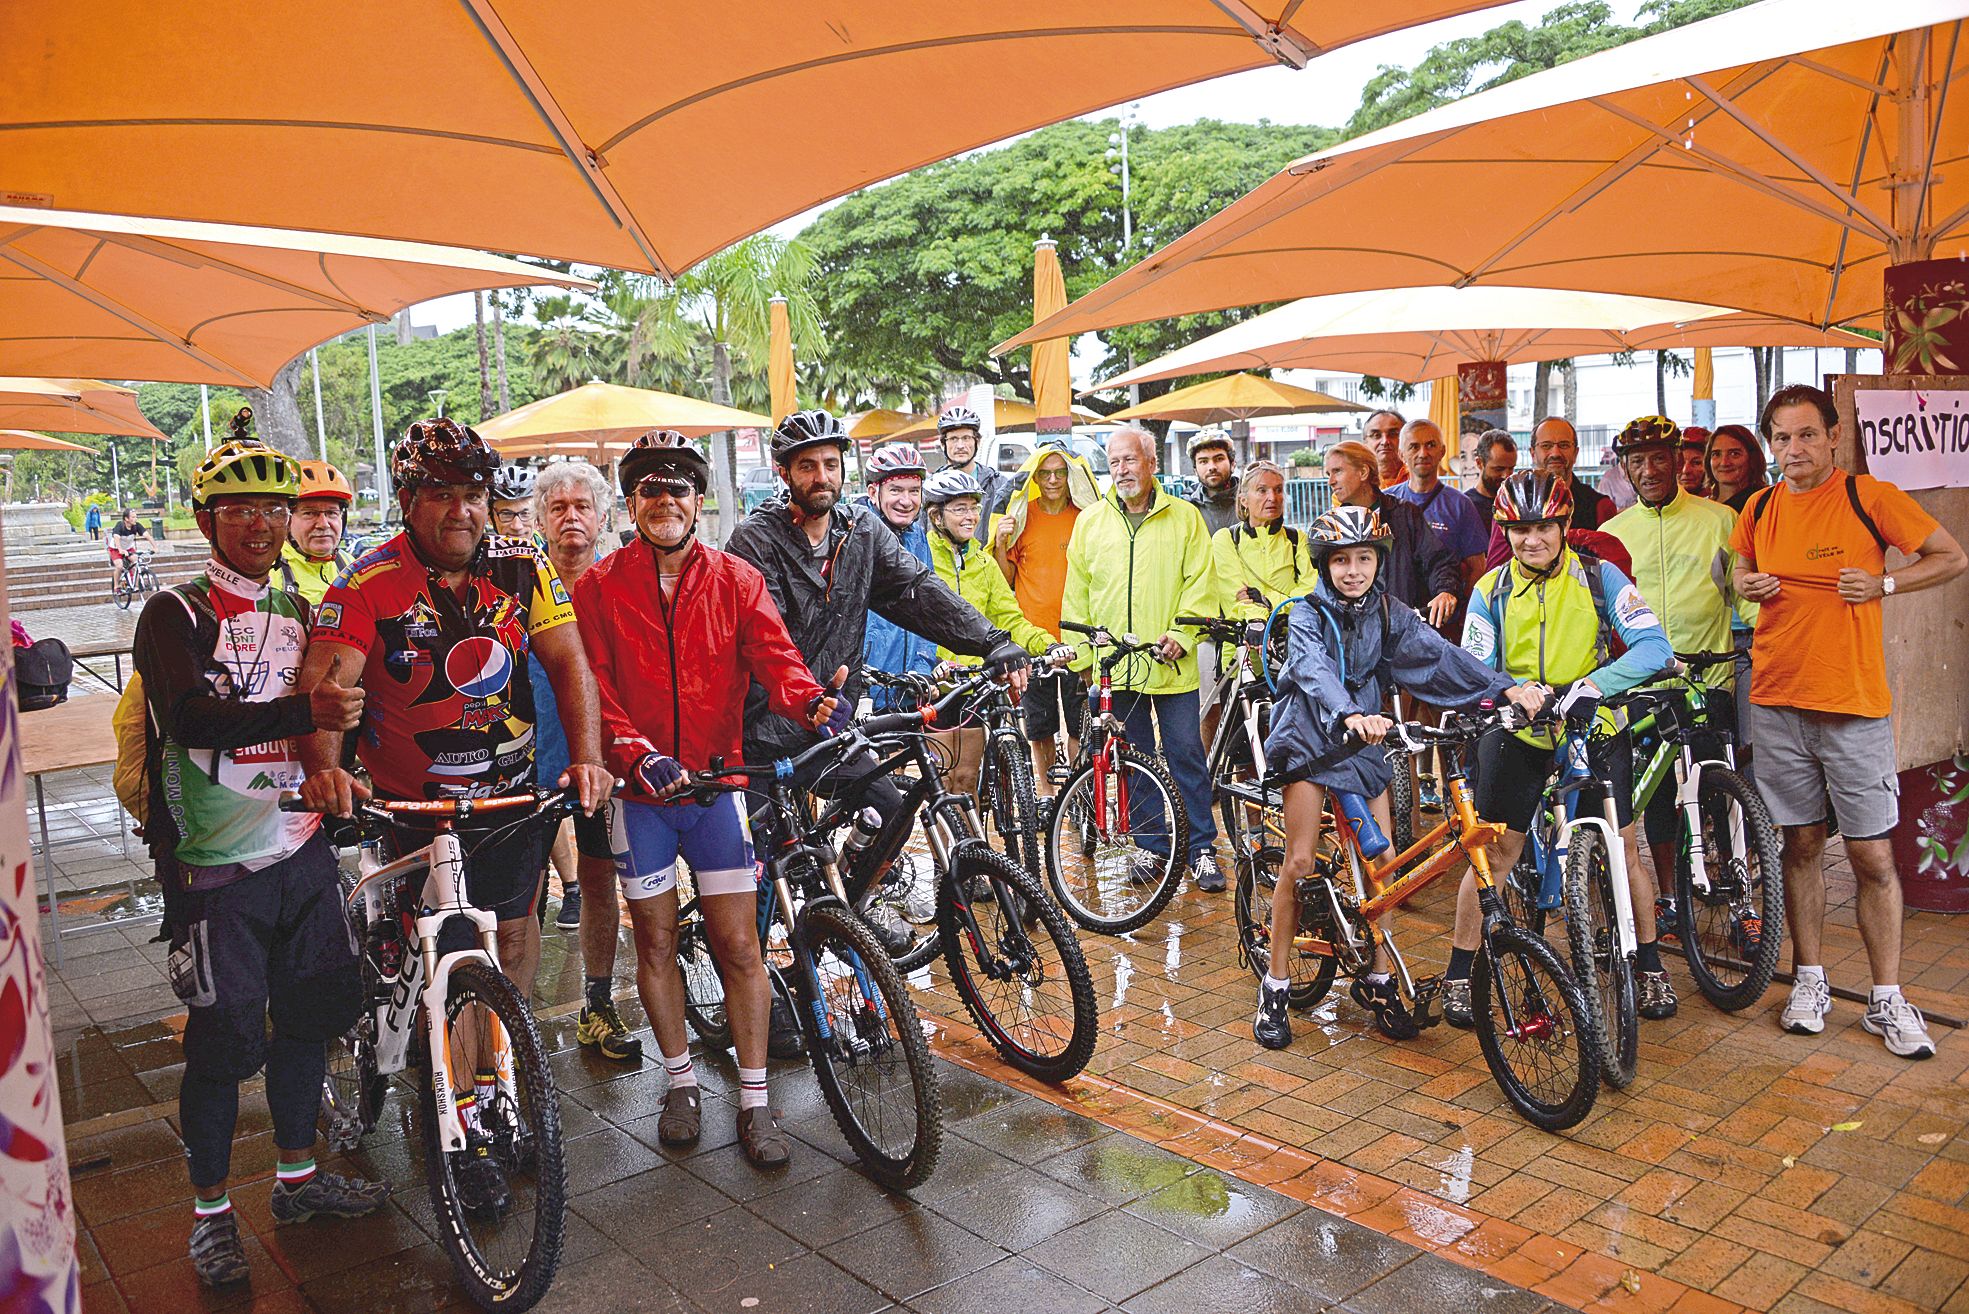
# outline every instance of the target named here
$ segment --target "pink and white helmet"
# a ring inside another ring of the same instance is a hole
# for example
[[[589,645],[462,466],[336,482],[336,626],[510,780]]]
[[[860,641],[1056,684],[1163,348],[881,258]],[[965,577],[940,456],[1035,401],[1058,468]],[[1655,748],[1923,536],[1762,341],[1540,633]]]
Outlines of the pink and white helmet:
[[[925,476],[926,469],[919,450],[914,443],[903,441],[884,446],[871,453],[864,466],[865,484],[871,488],[889,478],[902,475]]]

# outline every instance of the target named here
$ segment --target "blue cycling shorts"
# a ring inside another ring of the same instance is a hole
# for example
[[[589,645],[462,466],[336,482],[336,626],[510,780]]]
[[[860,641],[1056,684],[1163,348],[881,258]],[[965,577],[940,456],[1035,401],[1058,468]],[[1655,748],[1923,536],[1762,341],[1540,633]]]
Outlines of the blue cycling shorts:
[[[737,794],[722,794],[706,807],[691,801],[666,805],[618,798],[611,800],[610,840],[623,899],[630,901],[649,899],[675,889],[679,854],[691,867],[698,895],[754,894],[757,887],[757,870],[748,822]]]

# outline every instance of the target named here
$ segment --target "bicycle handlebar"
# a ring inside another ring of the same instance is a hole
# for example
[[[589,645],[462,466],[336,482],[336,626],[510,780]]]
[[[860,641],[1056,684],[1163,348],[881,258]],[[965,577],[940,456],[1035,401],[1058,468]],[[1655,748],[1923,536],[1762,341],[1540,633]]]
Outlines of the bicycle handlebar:
[[[1100,659],[1104,665],[1111,667],[1127,656],[1139,653],[1154,655],[1156,661],[1162,659],[1156,654],[1157,640],[1144,641],[1131,633],[1117,635],[1110,629],[1062,620],[1061,630],[1087,635],[1092,648],[1111,647],[1116,651]]]
[[[465,819],[480,813],[530,806],[543,813],[558,808],[574,808],[579,806],[578,790],[570,786],[551,790],[539,790],[481,799],[466,798],[427,800],[382,800],[373,798],[356,802],[355,810],[378,821],[391,822],[408,817],[427,817]],[[318,811],[306,805],[299,793],[283,792],[277,798],[277,810],[288,813],[302,813]]]

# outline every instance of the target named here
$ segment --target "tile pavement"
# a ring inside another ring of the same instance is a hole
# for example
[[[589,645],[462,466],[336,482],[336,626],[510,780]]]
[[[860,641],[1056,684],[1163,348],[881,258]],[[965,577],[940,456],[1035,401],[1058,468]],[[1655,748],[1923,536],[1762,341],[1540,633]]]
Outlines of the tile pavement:
[[[1590,1310],[1969,1312],[1969,1039],[1938,1026],[1941,1054],[1921,1065],[1893,1060],[1857,1026],[1859,1006],[1840,1003],[1821,1038],[1785,1037],[1773,1025],[1782,987],[1740,1016],[1713,1011],[1671,963],[1686,998],[1676,1020],[1644,1026],[1640,1077],[1628,1092],[1604,1091],[1592,1117],[1566,1137],[1536,1132],[1504,1106],[1470,1037],[1441,1027],[1406,1046],[1381,1041],[1340,993],[1294,1021],[1299,1039],[1281,1054],[1257,1051],[1248,1032],[1254,980],[1236,960],[1227,900],[1184,891],[1160,921],[1130,937],[1084,937],[1102,1003],[1102,1040],[1087,1075],[1057,1091],[1010,1073],[982,1045],[939,969],[915,980],[952,1088],[976,1090],[936,1175],[909,1203],[882,1195],[828,1161],[843,1153],[799,1075],[778,1084],[796,1128],[817,1152],[798,1181],[773,1190],[737,1170],[735,1155],[682,1164],[655,1158],[651,1074],[592,1074],[578,1053],[560,1056],[570,1102],[594,1113],[591,1190],[641,1198],[671,1182],[714,1187],[704,1206],[667,1204],[656,1211],[679,1237],[714,1213],[790,1252],[784,1267],[857,1304],[861,1288],[914,1309],[959,1311],[1029,1292],[1035,1304],[1156,1309],[1236,1298],[1239,1308],[1319,1308],[1304,1298],[1362,1308],[1360,1293],[1337,1295],[1289,1268],[1296,1228],[1349,1222],[1344,1242],[1324,1232],[1312,1249],[1396,1245],[1410,1271],[1374,1308],[1427,1299],[1439,1263],[1481,1275],[1508,1303],[1520,1292]],[[117,932],[70,942],[71,970],[49,980],[67,1117],[91,1129],[131,1118],[151,1138],[171,1133],[150,1107],[175,1095],[174,1007],[144,934]],[[1969,1013],[1969,960],[1962,922],[1918,913],[1907,919],[1908,993],[1931,1010]],[[869,1282],[850,1239],[904,1222],[915,1264],[963,1268],[988,1251],[995,1285],[982,1293],[975,1278],[898,1296],[907,1273]],[[1067,1273],[1066,1248],[1105,1254],[1131,1236],[1157,1239],[1157,1261],[1196,1254],[1146,1288],[1120,1296],[1097,1258]],[[1834,869],[1827,958],[1835,983],[1865,986],[1849,876]],[[572,1045],[565,1012],[580,990],[570,939],[550,932],[539,992],[558,1046]],[[1420,973],[1441,964],[1449,908],[1445,886],[1403,911],[1403,940]],[[445,1296],[443,1273],[405,1246],[375,1279],[415,1300]],[[656,1253],[626,1235],[615,1247],[595,1244],[597,1272],[627,1272]],[[684,1265],[684,1299],[702,1301],[701,1269]],[[156,1204],[182,1204],[176,1163]],[[778,1267],[751,1308],[771,1308]],[[583,1227],[607,1234],[576,1202]],[[631,997],[624,954],[618,993]]]

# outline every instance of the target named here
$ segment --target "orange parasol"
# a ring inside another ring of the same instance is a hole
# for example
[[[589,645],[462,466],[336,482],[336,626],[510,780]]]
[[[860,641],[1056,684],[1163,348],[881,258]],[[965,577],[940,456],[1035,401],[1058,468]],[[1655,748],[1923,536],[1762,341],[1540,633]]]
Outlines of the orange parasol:
[[[1314,55],[1367,37],[1489,6],[1494,0],[1413,0],[1307,5],[1298,0],[1010,0],[988,5],[856,0],[817,6],[746,0],[711,5],[625,4],[612,0],[345,0],[214,0],[174,8],[168,25],[137,0],[11,0],[0,8],[0,46],[10,57],[0,96],[5,188],[54,206],[404,237],[571,258],[625,269],[676,273],[746,235],[889,175],[1150,93],[1276,62],[1300,68]]]
[[[1063,313],[995,350],[1037,338],[1291,297],[1424,284],[1535,286],[1666,297],[1739,308],[1816,327],[1879,323],[1883,266],[1960,252],[1969,233],[1969,93],[1950,87],[1962,69],[1958,41],[1969,0],[1767,0],[1501,85],[1297,162],[1230,207],[1084,297]]]

